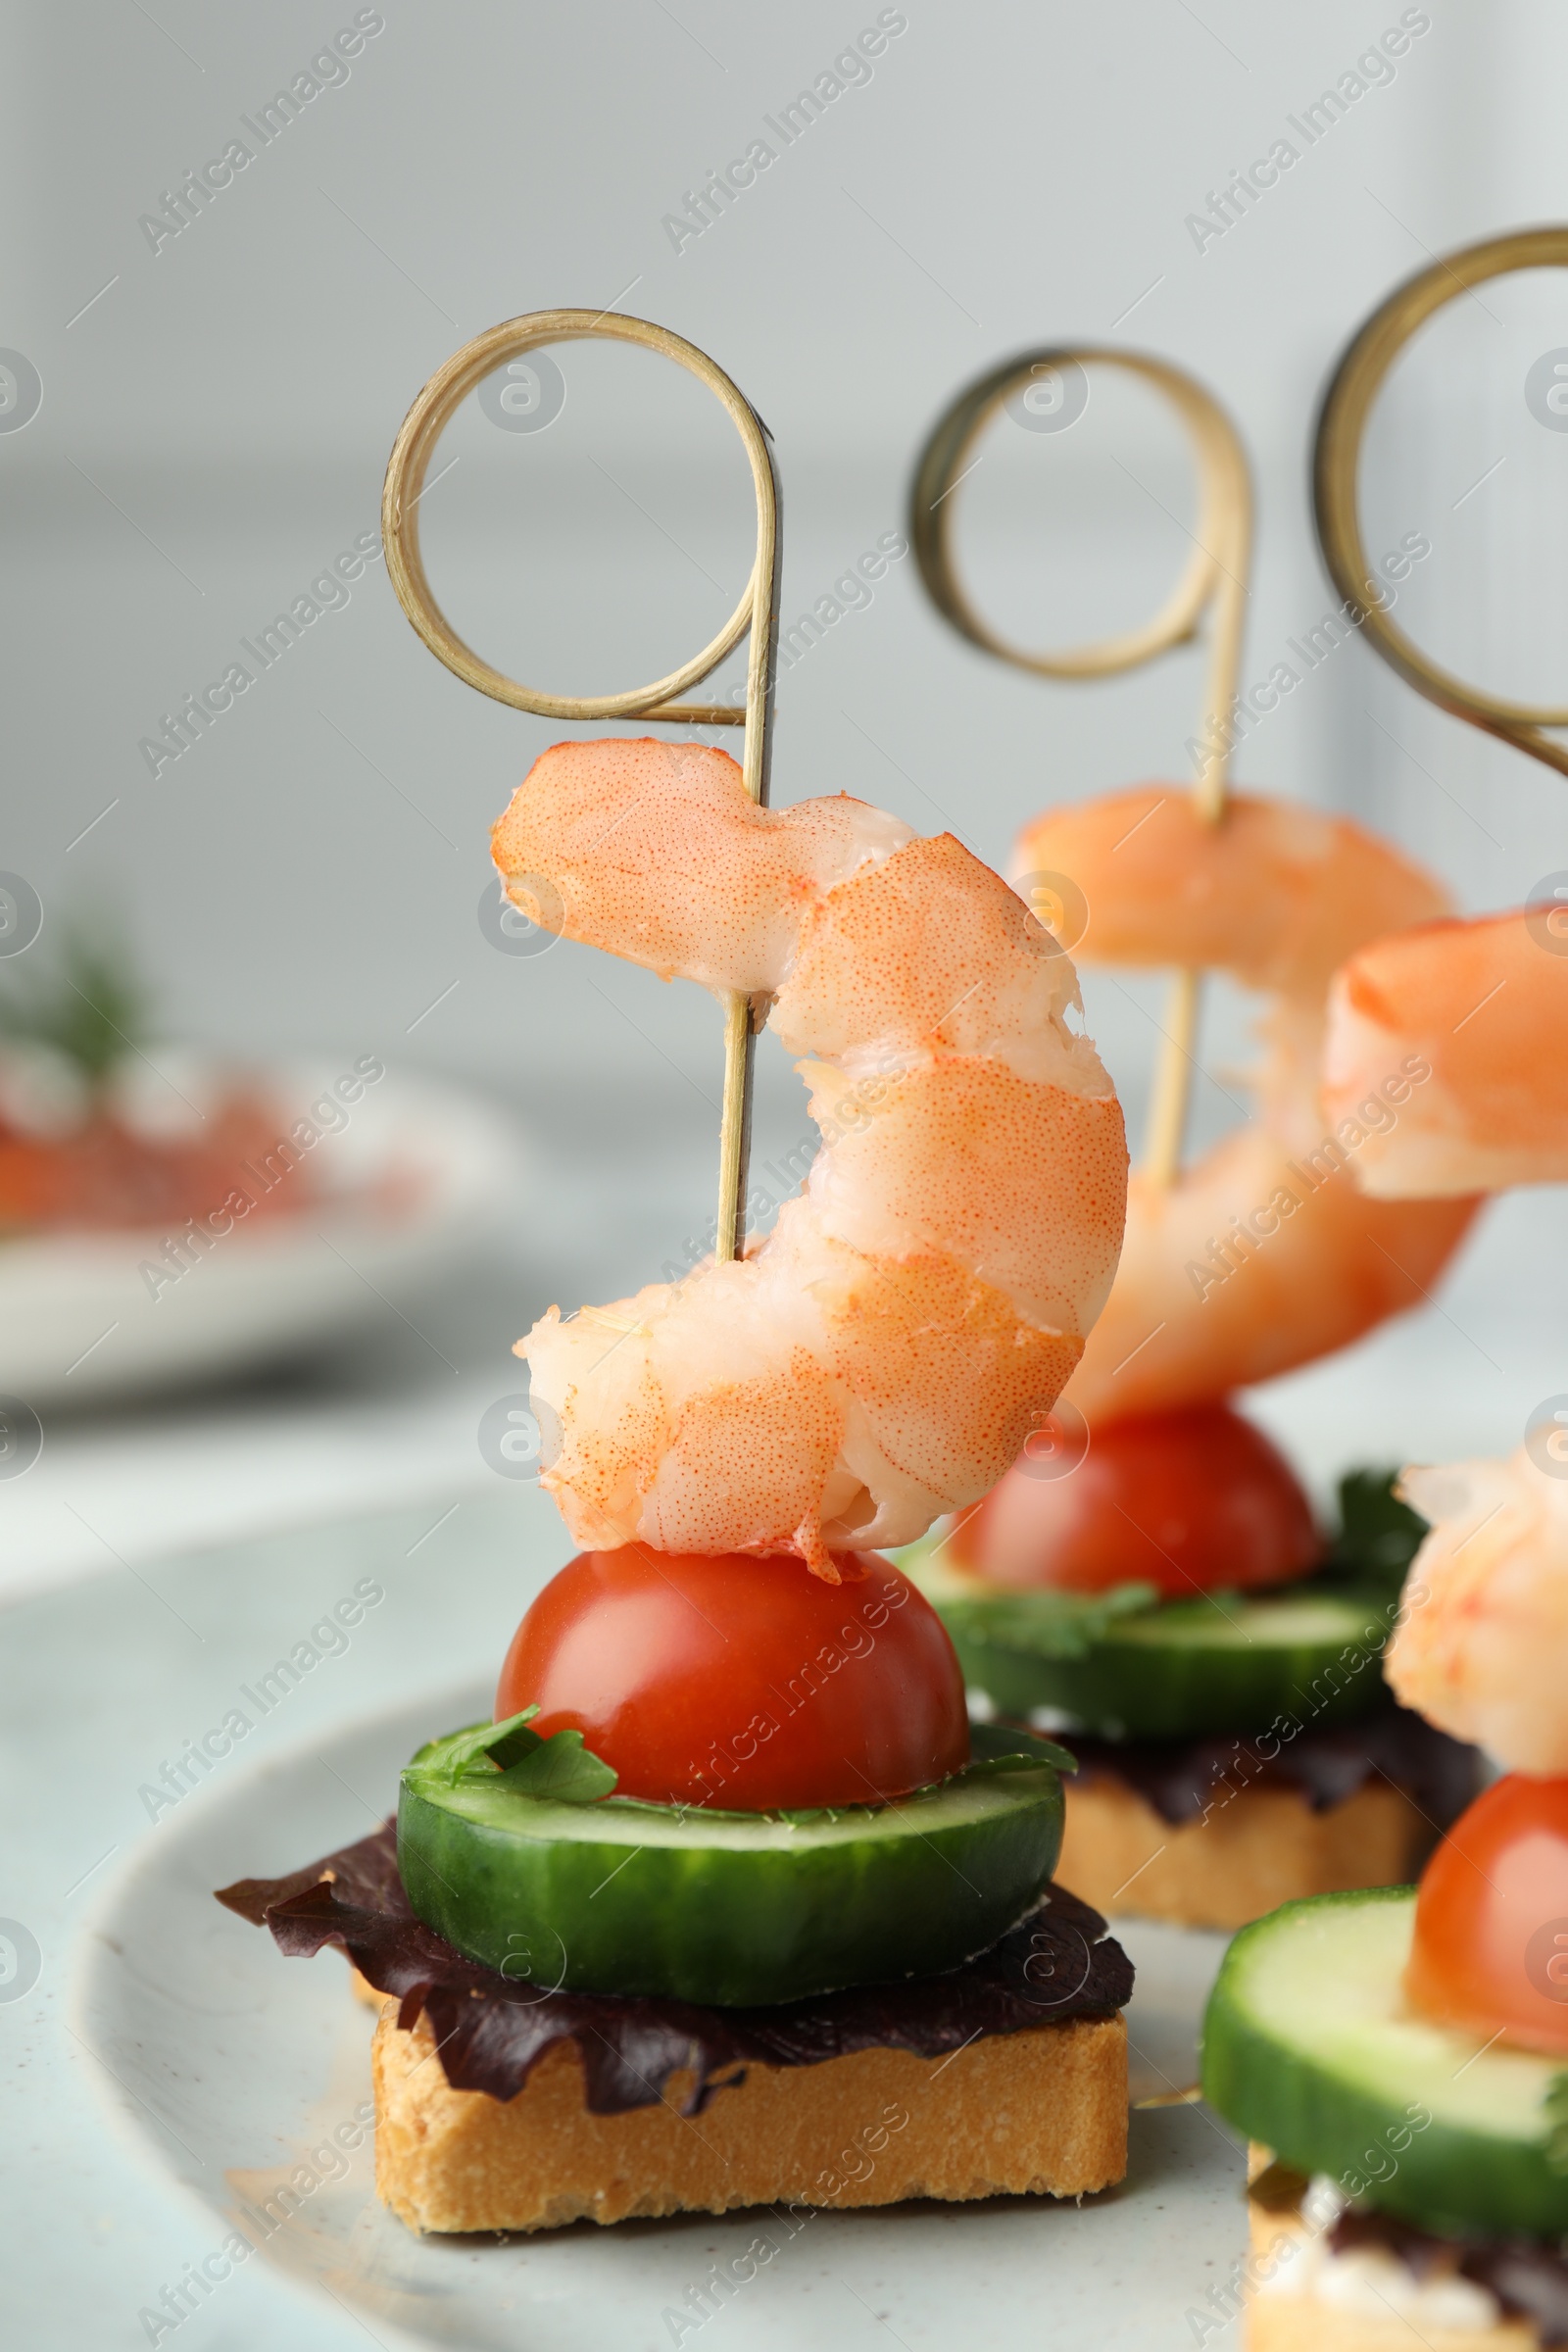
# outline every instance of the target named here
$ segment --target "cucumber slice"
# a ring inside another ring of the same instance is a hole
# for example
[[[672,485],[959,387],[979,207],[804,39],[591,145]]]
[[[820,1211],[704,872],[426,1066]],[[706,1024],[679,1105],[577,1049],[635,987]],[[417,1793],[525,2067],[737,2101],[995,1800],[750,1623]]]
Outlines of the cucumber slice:
[[[1085,1730],[1109,1738],[1156,1739],[1266,1730],[1278,1716],[1324,1725],[1363,1714],[1380,1694],[1379,1661],[1395,1609],[1388,1592],[1315,1579],[1265,1594],[1218,1593],[1156,1605],[1142,1586],[1094,1596],[984,1587],[929,1554],[901,1562],[942,1616],[970,1684],[986,1691],[1000,1712],[1021,1716],[1048,1707]]]
[[[1052,1874],[1061,1841],[1062,1792],[1049,1743],[1037,1742],[1021,1757],[1015,1736],[976,1731],[976,1763],[948,1782],[895,1804],[788,1816],[669,1808],[624,1798],[578,1804],[531,1797],[501,1787],[497,1771],[473,1767],[453,1782],[439,1768],[457,1735],[431,1744],[403,1772],[398,1818],[398,1867],[415,1913],[466,1956],[545,1988],[663,1995],[713,2005],[769,2005],[842,1987],[940,1973],[989,1947],[1032,1908]]]
[[[1207,2008],[1202,2044],[1203,2093],[1218,2112],[1298,2171],[1329,2174],[1342,2187],[1429,2230],[1451,2235],[1559,2235],[1568,2230],[1568,2149],[1549,2099],[1562,2062],[1495,2044],[1421,2017],[1406,2005],[1401,1984],[1413,1929],[1415,1890],[1393,1888],[1293,1901],[1238,1934],[1229,1949]]]

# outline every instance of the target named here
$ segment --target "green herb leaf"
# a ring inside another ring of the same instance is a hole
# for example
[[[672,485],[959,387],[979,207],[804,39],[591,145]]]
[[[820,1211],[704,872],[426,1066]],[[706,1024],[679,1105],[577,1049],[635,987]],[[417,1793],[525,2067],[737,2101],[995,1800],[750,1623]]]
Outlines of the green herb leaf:
[[[1085,1655],[1092,1643],[1102,1639],[1116,1620],[1146,1613],[1158,1604],[1158,1592],[1151,1584],[1118,1585],[1103,1593],[1082,1594],[1046,1589],[1002,1592],[994,1589],[972,1594],[942,1592],[942,1612],[952,1632],[981,1642],[1053,1659],[1073,1659]]]
[[[529,1797],[583,1804],[605,1798],[616,1785],[616,1772],[585,1746],[580,1731],[565,1729],[545,1740],[528,1727],[540,1708],[534,1704],[501,1722],[478,1725],[430,1744],[417,1753],[411,1768],[422,1771],[449,1788],[465,1780],[478,1780]]]
[[[1428,1523],[1393,1493],[1397,1471],[1362,1468],[1347,1473],[1338,1486],[1342,1528],[1332,1543],[1325,1566],[1328,1571],[1400,1584],[1428,1530]]]
[[[531,1751],[507,1767],[500,1776],[501,1786],[510,1791],[536,1798],[568,1803],[591,1803],[610,1795],[617,1782],[616,1772],[584,1745],[582,1733],[567,1728],[543,1740],[537,1739]]]
[[[58,956],[55,981],[27,989],[22,977],[0,994],[0,1037],[48,1046],[74,1062],[90,1083],[96,1087],[148,1031],[148,999],[123,944],[87,939],[78,933],[67,937]]]
[[[496,1737],[491,1740],[483,1752],[503,1770],[519,1764],[548,1745],[548,1741],[528,1727],[540,1709],[533,1705],[495,1727]]]
[[[499,1723],[482,1723],[420,1750],[414,1762],[447,1783],[455,1784],[465,1770],[482,1759],[491,1759],[504,1767],[545,1744],[538,1736],[524,1729],[540,1710],[535,1704]]]

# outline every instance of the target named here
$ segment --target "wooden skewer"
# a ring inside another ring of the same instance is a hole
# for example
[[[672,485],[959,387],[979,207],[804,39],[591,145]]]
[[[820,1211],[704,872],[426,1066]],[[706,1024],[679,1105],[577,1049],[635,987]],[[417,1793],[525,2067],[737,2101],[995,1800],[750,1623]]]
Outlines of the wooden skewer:
[[[1325,564],[1365,639],[1409,685],[1437,706],[1568,775],[1568,749],[1542,733],[1542,728],[1568,726],[1568,708],[1520,705],[1470,686],[1433,662],[1389,615],[1385,604],[1368,601],[1375,589],[1359,526],[1358,474],[1362,438],[1377,394],[1396,356],[1426,319],[1446,304],[1494,277],[1528,269],[1568,266],[1568,226],[1556,225],[1492,237],[1444,257],[1397,287],[1357,330],[1339,362],[1320,410],[1313,454],[1314,517]]]
[[[1194,788],[1195,807],[1205,823],[1222,822],[1227,803],[1229,766],[1227,719],[1238,686],[1252,534],[1251,487],[1246,454],[1235,426],[1208,391],[1185,371],[1150,355],[1098,346],[1060,346],[1027,352],[999,366],[959,393],[936,425],[917,463],[910,492],[910,539],[925,585],[938,609],[964,637],[1001,660],[1046,676],[1088,679],[1125,672],[1197,636],[1206,614],[1211,646],[1202,735],[1205,756]],[[1153,385],[1175,406],[1195,445],[1200,476],[1200,515],[1193,553],[1162,609],[1141,629],[1059,653],[1035,653],[1003,640],[978,615],[961,583],[952,555],[953,495],[969,466],[969,451],[998,410],[1016,392],[1045,376],[1096,365],[1115,367]],[[1149,1183],[1167,1189],[1180,1174],[1200,1012],[1201,973],[1183,969],[1173,980],[1151,1102],[1143,1169]]]
[[[706,726],[745,725],[743,778],[753,802],[766,806],[769,786],[780,555],[779,491],[769,440],[760,419],[727,374],[701,349],[658,324],[613,312],[556,310],[525,315],[494,326],[457,351],[425,385],[406,416],[391,453],[383,488],[382,534],[388,572],[405,612],[427,647],[466,684],[512,707],[553,718],[583,721],[627,716]],[[758,534],[752,573],[735,611],[711,642],[683,666],[645,687],[595,697],[558,697],[511,679],[483,660],[456,633],[431,593],[419,551],[418,504],[432,451],[453,413],[485,376],[533,348],[580,339],[612,339],[638,344],[677,363],[709,387],[728,411],[748,454],[757,501]],[[725,1067],[721,1116],[715,1255],[722,1262],[741,1255],[744,1246],[755,1041],[749,1000],[731,993],[724,1002]],[[709,677],[750,631],[746,706],[683,702],[685,692]]]

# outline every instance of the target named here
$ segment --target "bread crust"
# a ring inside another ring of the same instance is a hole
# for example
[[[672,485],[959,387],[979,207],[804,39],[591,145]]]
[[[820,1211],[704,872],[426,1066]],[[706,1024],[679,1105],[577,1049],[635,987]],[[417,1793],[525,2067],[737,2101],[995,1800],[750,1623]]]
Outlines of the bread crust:
[[[1079,1782],[1067,1781],[1064,1839],[1054,1878],[1106,1917],[1145,1916],[1196,1928],[1238,1929],[1293,1898],[1409,1883],[1417,1876],[1437,1834],[1409,1797],[1387,1781],[1371,1782],[1338,1804],[1316,1812],[1295,1788],[1261,1784],[1239,1791],[1201,1820],[1170,1824],[1126,1783],[1099,1769]]]
[[[678,2113],[692,2079],[674,2076],[662,2103],[604,2117],[585,2109],[581,2066],[574,2043],[558,2044],[539,2062],[523,2090],[507,2103],[447,2083],[427,2018],[404,2032],[390,2003],[382,2010],[373,2040],[377,2192],[412,2230],[434,2232],[537,2230],[586,2218],[603,2224],[686,2210],[716,2212],[755,2205],[839,2207],[879,2205],[918,2196],[958,2202],[1003,2193],[1081,2194],[1110,2186],[1126,2174],[1127,2040],[1122,2018],[1072,2021],[981,2036],[944,2061],[879,2047],[802,2067],[749,2066],[737,2087],[721,2087],[695,2120]]]

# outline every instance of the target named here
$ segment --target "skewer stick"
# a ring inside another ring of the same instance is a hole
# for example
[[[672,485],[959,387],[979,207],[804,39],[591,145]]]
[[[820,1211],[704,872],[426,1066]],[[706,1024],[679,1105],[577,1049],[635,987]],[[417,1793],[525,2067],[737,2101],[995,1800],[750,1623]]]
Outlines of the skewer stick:
[[[429,649],[466,684],[509,706],[552,718],[589,721],[624,716],[705,726],[745,725],[743,777],[752,801],[765,807],[768,797],[776,645],[780,541],[778,482],[765,427],[729,376],[699,348],[657,324],[617,313],[553,309],[513,318],[477,336],[449,359],[419,393],[400,429],[389,460],[382,499],[382,536],[389,576],[412,625]],[[541,345],[595,338],[639,343],[685,368],[712,391],[731,416],[751,463],[758,516],[757,546],[750,579],[732,615],[706,648],[681,667],[645,687],[595,697],[559,697],[514,681],[485,662],[454,631],[430,590],[419,548],[418,506],[430,458],[446,422],[485,375]],[[743,1252],[755,1040],[749,1000],[728,994],[723,1000],[725,1049],[715,1256],[727,1262]],[[750,631],[746,707],[681,701],[687,690],[708,678]]]
[[[939,611],[971,642],[1007,662],[1047,676],[1084,679],[1121,673],[1196,637],[1206,614],[1211,644],[1203,725],[1204,759],[1194,788],[1195,807],[1205,823],[1224,820],[1229,781],[1229,715],[1238,688],[1251,542],[1251,487],[1246,454],[1232,421],[1205,388],[1184,371],[1152,356],[1093,345],[1029,351],[1000,366],[960,392],[936,425],[918,461],[910,493],[910,538],[925,585]],[[1045,375],[1093,365],[1116,367],[1155,386],[1177,410],[1195,445],[1200,480],[1200,513],[1193,553],[1164,605],[1144,627],[1065,652],[1043,654],[1015,647],[996,634],[976,612],[958,577],[951,548],[953,493],[969,466],[969,452],[995,414],[1016,392]],[[1183,969],[1172,983],[1146,1135],[1144,1172],[1151,1185],[1167,1189],[1180,1173],[1199,1021],[1201,974]]]
[[[1494,277],[1528,269],[1568,266],[1568,225],[1511,232],[1457,250],[1400,284],[1359,327],[1340,360],[1320,410],[1313,454],[1314,514],[1323,560],[1363,636],[1404,681],[1432,703],[1567,775],[1568,749],[1544,736],[1542,728],[1568,726],[1568,708],[1527,706],[1488,694],[1453,676],[1425,654],[1377,602],[1359,523],[1358,475],[1361,445],[1371,407],[1396,356],[1427,318],[1447,303]]]

